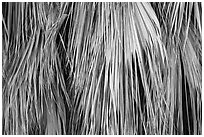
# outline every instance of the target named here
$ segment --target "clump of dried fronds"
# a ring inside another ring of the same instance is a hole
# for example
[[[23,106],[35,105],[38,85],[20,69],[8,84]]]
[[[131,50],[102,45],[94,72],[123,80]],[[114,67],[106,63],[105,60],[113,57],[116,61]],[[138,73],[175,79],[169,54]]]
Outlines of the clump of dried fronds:
[[[2,29],[3,61],[3,134],[202,134],[202,126],[201,69],[202,65],[201,42],[202,23],[201,18],[202,8],[200,3],[3,3]]]

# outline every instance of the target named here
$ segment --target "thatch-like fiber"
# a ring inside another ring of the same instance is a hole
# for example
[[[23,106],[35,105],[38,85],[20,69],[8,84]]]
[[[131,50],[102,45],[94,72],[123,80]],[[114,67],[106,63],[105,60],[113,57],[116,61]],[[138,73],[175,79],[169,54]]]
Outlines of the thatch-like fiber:
[[[101,3],[24,3],[2,3],[2,69],[3,92],[2,109],[2,134],[153,134],[202,134],[202,99],[201,95],[202,67],[202,10],[201,3]]]

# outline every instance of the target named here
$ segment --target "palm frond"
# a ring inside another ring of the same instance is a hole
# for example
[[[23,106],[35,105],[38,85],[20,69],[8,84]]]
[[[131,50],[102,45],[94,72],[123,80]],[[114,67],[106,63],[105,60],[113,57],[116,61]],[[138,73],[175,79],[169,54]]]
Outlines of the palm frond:
[[[3,61],[2,66],[3,70],[2,127],[3,134],[122,134],[202,134],[202,99],[201,95],[202,53],[201,40],[202,30],[202,8],[201,3],[194,2],[186,3],[181,2],[167,3],[134,3],[98,2],[92,3],[88,2],[64,3],[55,2],[35,3],[3,3],[2,18],[2,37]]]

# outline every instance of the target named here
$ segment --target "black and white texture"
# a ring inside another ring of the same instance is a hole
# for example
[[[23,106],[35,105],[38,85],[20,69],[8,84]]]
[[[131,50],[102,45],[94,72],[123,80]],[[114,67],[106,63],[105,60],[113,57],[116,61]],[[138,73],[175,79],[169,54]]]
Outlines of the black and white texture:
[[[96,135],[101,134],[128,135],[183,134],[202,134],[202,51],[202,8],[201,3],[194,2],[186,3],[166,3],[141,3],[137,2],[129,3],[104,2],[100,3],[71,3],[56,2],[32,3],[7,3],[3,2],[2,7],[2,134],[45,134]]]

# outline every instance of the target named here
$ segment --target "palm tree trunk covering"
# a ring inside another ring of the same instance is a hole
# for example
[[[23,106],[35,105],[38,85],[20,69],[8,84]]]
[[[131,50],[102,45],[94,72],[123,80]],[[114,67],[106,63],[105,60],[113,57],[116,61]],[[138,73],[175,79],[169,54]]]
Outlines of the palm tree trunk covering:
[[[202,97],[201,93],[202,85],[202,4],[195,2],[186,3],[180,2],[172,3],[167,2],[163,3],[118,3],[114,2],[74,3],[52,2],[36,3],[19,2],[13,3],[2,2],[2,134],[70,134],[74,135],[89,134],[123,134],[139,135],[144,134],[152,135],[159,134],[202,134]]]

